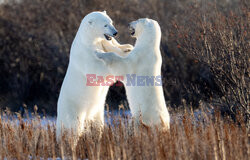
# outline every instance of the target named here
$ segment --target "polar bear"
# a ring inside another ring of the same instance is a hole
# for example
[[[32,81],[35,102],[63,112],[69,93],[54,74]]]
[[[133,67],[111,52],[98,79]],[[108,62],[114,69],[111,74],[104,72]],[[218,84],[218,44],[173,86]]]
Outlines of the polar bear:
[[[56,134],[59,141],[62,130],[62,127],[66,129],[72,129],[73,133],[78,136],[84,131],[84,123],[87,121],[93,121],[102,127],[104,124],[104,105],[109,86],[87,86],[87,81],[86,74],[106,75],[110,73],[104,63],[95,58],[95,51],[106,52],[114,52],[122,56],[127,55],[130,50],[134,47],[128,44],[124,45],[120,45],[113,37],[117,34],[117,32],[109,16],[104,12],[91,12],[83,18],[71,47],[69,64],[67,70],[59,95],[57,107],[57,120],[56,125],[57,129]]]
[[[145,18],[134,21],[129,24],[131,32],[131,35],[137,39],[133,50],[126,57],[122,57],[112,52],[107,53],[103,54],[99,52],[95,52],[97,57],[103,61],[108,67],[113,74],[127,76],[126,82],[125,86],[128,100],[132,115],[136,121],[140,121],[144,124],[149,126],[154,125],[164,124],[164,128],[168,129],[170,125],[170,118],[169,113],[166,107],[163,91],[162,85],[156,86],[157,84],[141,86],[138,82],[138,79],[142,77],[149,77],[158,78],[161,74],[162,59],[160,50],[161,30],[159,25],[157,21],[150,19]],[[131,85],[128,79],[132,75],[137,75],[137,85]]]

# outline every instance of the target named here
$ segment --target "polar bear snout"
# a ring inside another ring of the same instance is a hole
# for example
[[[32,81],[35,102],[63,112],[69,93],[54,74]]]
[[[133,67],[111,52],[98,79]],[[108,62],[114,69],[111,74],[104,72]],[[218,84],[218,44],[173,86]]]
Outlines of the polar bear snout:
[[[118,33],[118,32],[114,26],[110,26],[111,33],[112,37],[115,37]]]
[[[119,33],[117,31],[113,33],[113,36],[115,36]]]
[[[130,34],[133,38],[135,35],[136,21],[132,21],[134,22],[129,23],[128,27],[130,32]]]
[[[114,26],[111,25],[107,26],[105,25],[107,29],[104,29],[107,31],[104,33],[104,37],[108,40],[111,40],[113,36],[114,38],[118,33]]]
[[[133,28],[130,23],[129,25],[129,29],[131,37],[132,36],[134,36],[135,32],[134,26]]]

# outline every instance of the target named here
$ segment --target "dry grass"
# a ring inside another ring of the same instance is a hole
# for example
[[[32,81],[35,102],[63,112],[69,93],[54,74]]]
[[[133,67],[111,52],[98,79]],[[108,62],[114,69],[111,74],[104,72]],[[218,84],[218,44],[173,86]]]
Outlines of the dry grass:
[[[249,11],[249,1],[243,0],[222,0],[218,1],[192,0],[126,0],[104,0],[93,0],[89,1],[77,0],[22,0],[23,3],[0,5],[0,77],[0,107],[9,107],[13,111],[18,111],[23,103],[27,104],[30,109],[36,104],[41,108],[40,112],[44,109],[48,114],[55,115],[56,111],[56,103],[61,84],[64,77],[68,62],[68,56],[71,44],[81,20],[87,13],[97,10],[106,10],[108,14],[113,20],[115,25],[119,31],[118,39],[123,43],[129,42],[134,43],[127,30],[127,24],[131,21],[143,17],[148,17],[158,21],[162,30],[162,39],[161,48],[163,60],[162,70],[165,99],[172,108],[183,106],[183,99],[193,107],[199,106],[200,101],[210,104],[235,118],[235,114],[239,111],[246,113],[246,119],[249,119],[249,68]],[[116,108],[120,104],[126,101],[125,89],[121,87],[111,87],[106,101],[110,107]]]
[[[118,125],[106,125],[101,139],[97,139],[99,134],[94,131],[83,136],[78,143],[76,154],[78,158],[99,159],[224,159],[240,160],[249,158],[249,97],[250,93],[249,82],[249,33],[250,29],[249,20],[249,1],[241,0],[200,1],[180,0],[143,0],[115,0],[90,0],[22,0],[23,3],[0,5],[0,108],[8,106],[14,111],[18,111],[23,103],[28,103],[28,108],[32,108],[34,104],[38,104],[41,109],[52,115],[56,113],[56,103],[59,91],[68,63],[68,56],[71,44],[81,20],[88,13],[95,10],[107,10],[108,15],[114,20],[116,26],[120,32],[118,39],[122,42],[133,42],[127,31],[127,24],[131,21],[143,17],[147,17],[157,20],[160,24],[162,31],[162,39],[161,48],[163,60],[162,72],[165,98],[170,109],[179,106],[186,108],[199,107],[201,102],[214,109],[222,111],[207,116],[207,111],[203,111],[200,118],[195,117],[193,111],[187,111],[180,115],[178,110],[171,114],[172,118],[170,133],[161,132],[158,128],[147,128],[141,127],[137,130],[127,126],[129,118],[124,120],[119,117],[113,117]],[[43,118],[22,118],[19,114],[17,119],[9,112],[2,112],[0,119],[0,159],[27,159],[32,156],[32,159],[64,157],[71,158],[73,141],[70,135],[66,133],[62,144],[57,144],[55,138],[55,123],[44,126],[41,122]],[[112,87],[107,97],[107,103],[112,107],[117,105],[126,100],[124,88]]]
[[[140,126],[136,130],[132,125],[128,125],[131,119],[128,117],[112,116],[115,125],[105,125],[101,139],[97,138],[99,134],[93,130],[88,134],[86,134],[81,137],[77,146],[76,157],[83,159],[137,159],[191,159],[198,160],[202,159],[245,160],[249,158],[249,134],[241,115],[237,116],[239,123],[237,124],[229,119],[221,119],[220,113],[208,114],[203,111],[197,117],[191,110],[180,115],[176,114],[172,115],[172,120],[170,132],[163,132],[158,128],[147,128]],[[32,159],[37,159],[44,158],[44,159],[61,157],[72,159],[72,152],[73,140],[70,134],[64,134],[62,143],[57,144],[55,136],[55,123],[49,123],[45,125],[41,123],[42,119],[40,117],[24,119],[18,115],[16,119],[10,112],[4,112],[0,118],[0,159],[4,159],[5,156],[8,159],[29,159],[26,157],[32,157]]]

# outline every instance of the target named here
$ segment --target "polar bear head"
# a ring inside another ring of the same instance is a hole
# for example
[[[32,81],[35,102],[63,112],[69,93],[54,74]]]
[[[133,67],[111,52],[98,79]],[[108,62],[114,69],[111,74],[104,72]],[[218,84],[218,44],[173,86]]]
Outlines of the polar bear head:
[[[162,36],[161,35],[161,32],[160,27],[157,21],[150,19],[146,18],[143,18],[139,19],[130,23],[129,24],[129,28],[131,36],[137,38],[143,35],[150,35],[153,39],[152,35],[154,34],[158,37]]]
[[[113,23],[111,19],[106,13],[106,11],[102,12],[92,12],[85,16],[82,22],[81,27],[82,25],[87,33],[91,34],[91,37],[104,39],[109,40],[113,39],[111,38],[115,36],[116,36],[118,32],[117,31],[113,25]]]

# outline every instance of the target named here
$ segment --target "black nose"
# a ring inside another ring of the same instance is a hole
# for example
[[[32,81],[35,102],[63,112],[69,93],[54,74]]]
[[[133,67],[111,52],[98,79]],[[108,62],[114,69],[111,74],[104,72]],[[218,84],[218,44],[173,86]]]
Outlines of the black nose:
[[[118,32],[116,32],[112,34],[114,35],[112,36],[116,36],[118,33]]]

